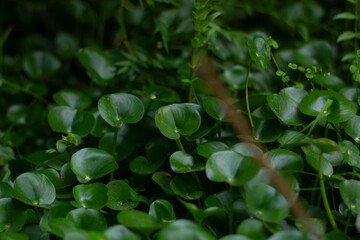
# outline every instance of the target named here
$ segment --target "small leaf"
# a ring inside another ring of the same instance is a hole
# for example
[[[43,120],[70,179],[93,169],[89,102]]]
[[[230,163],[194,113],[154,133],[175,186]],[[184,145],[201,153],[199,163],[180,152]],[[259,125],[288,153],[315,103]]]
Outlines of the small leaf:
[[[267,68],[267,65],[270,60],[271,56],[271,50],[269,45],[265,39],[261,37],[254,37],[253,39],[249,39],[248,42],[249,52],[251,59],[255,62],[258,67],[263,69]]]
[[[113,225],[105,230],[104,233],[109,239],[110,240],[141,240],[141,236],[137,235],[128,229],[124,226],[120,225]]]
[[[356,115],[343,124],[343,127],[346,133],[351,137],[358,143],[360,143],[360,116]]]
[[[199,189],[196,182],[191,176],[187,175],[177,175],[171,180],[170,185],[171,190],[176,194],[188,200],[194,200],[199,199],[202,195],[203,194]]]
[[[176,218],[173,207],[170,202],[169,202],[165,200],[161,199],[159,200],[155,200],[155,201],[151,203],[149,210],[149,215],[153,217],[158,221],[156,222],[170,222],[176,219]]]
[[[23,61],[23,68],[25,72],[30,78],[38,80],[48,78],[52,76],[58,72],[61,66],[61,62],[52,54],[48,52],[38,51],[36,51],[25,56],[24,60]]]
[[[156,111],[155,122],[157,127],[163,135],[170,139],[174,140],[179,139],[181,135],[190,135],[199,129],[201,123],[201,119],[200,115],[198,111],[199,106],[195,104],[173,104],[162,107]]]
[[[352,20],[356,19],[356,17],[353,13],[347,12],[344,12],[340,13],[334,16],[333,19],[335,20],[344,19],[348,20]]]
[[[49,209],[42,217],[40,221],[40,226],[42,230],[46,231],[51,232],[50,222],[54,219],[57,218],[62,218],[66,217],[67,213],[71,211],[71,209],[67,204],[63,203],[61,203]]]
[[[214,97],[213,97],[208,96],[203,99],[203,106],[206,112],[212,117],[219,121],[221,121],[225,120],[226,116],[226,107],[225,103],[221,100]]]
[[[100,178],[113,171],[117,169],[118,166],[113,156],[102,150],[94,148],[85,148],[78,151],[72,155],[70,165],[73,171],[82,182],[87,182],[94,179]]]
[[[343,155],[344,159],[350,166],[354,166],[359,167],[360,165],[360,152],[358,148],[351,142],[347,140],[343,140],[345,141],[339,143],[339,146]]]
[[[91,184],[82,184],[78,185],[73,188],[73,192],[74,198],[79,205],[84,208],[88,208],[98,210],[102,209],[106,204],[108,199],[107,196],[107,190],[106,186],[102,183],[93,183]]]
[[[316,152],[310,152],[306,154],[306,161],[317,171],[319,171],[319,167],[321,167],[321,169],[322,174],[327,176],[331,176],[333,173],[333,168],[330,162],[322,156],[321,157],[321,166],[320,165],[320,154]]]
[[[265,221],[270,222],[276,222],[280,221],[284,219],[288,216],[289,211],[288,210],[288,204],[285,198],[277,192],[275,188],[265,184],[259,183],[260,184],[255,184],[247,190],[246,195],[246,203],[251,213],[257,217]]]
[[[174,222],[167,225],[163,228],[161,230],[159,233],[158,238],[160,240],[170,240],[168,239],[177,240],[193,239],[200,240],[215,240],[215,239],[210,233],[193,222],[189,220],[178,220]]]
[[[178,94],[173,90],[170,88],[163,86],[156,85],[152,85],[148,87],[147,87],[142,91],[134,90],[133,92],[136,94],[140,95],[149,99],[153,101],[166,102],[172,103],[175,102],[180,102],[180,98]]]
[[[225,69],[224,74],[223,72],[223,77],[225,81],[230,87],[232,89],[236,91],[240,91],[245,89],[246,85],[246,77],[248,69],[243,66],[239,65],[238,65],[233,66],[233,67]],[[252,73],[249,73],[248,78],[248,82],[249,86],[253,85],[255,81],[255,80]]]
[[[79,208],[71,211],[67,214],[66,219],[73,225],[77,228],[93,231],[102,231],[106,229],[107,227],[107,223],[105,218],[99,211],[92,209]]]
[[[287,130],[277,139],[283,148],[284,147],[290,149],[296,146],[303,144],[303,140],[306,138],[305,134],[295,131],[291,130]]]
[[[283,149],[277,148],[279,149],[274,149],[269,151],[265,153],[264,158],[269,162],[272,167],[278,170],[287,171],[299,171],[303,169],[304,165],[304,161],[301,156],[291,151]]]
[[[100,50],[96,48],[84,48],[80,49],[76,55],[89,74],[92,80],[96,83],[100,85],[106,85],[114,78],[116,73],[116,69],[110,59]]]
[[[4,166],[8,161],[14,159],[15,155],[13,149],[9,147],[5,146],[1,144],[0,145],[0,166]]]
[[[263,240],[266,239],[266,231],[263,223],[260,221],[256,219],[245,219],[239,224],[236,230],[236,233],[242,235],[249,237],[251,239]]]
[[[0,232],[5,232],[9,231],[10,232],[19,232],[23,227],[27,219],[28,214],[27,210],[23,204],[14,199],[10,198],[4,198],[0,199]]]
[[[357,36],[356,35],[354,32],[350,31],[346,31],[344,32],[338,36],[337,41],[338,42],[349,40],[353,39]]]
[[[16,178],[14,182],[14,186],[12,194],[15,198],[29,205],[40,207],[44,207],[49,205],[53,203],[55,199],[56,195],[56,191],[54,186],[47,176],[43,174],[34,172],[28,172],[22,174]]]
[[[206,164],[206,174],[209,180],[216,182],[225,182],[231,185],[236,186],[240,186],[244,184],[255,176],[259,170],[259,167],[252,158],[244,156],[236,152],[232,151],[220,151],[211,155]]]
[[[194,165],[194,159],[191,155],[186,153],[182,151],[177,151],[170,156],[170,160],[169,160],[172,170],[177,173],[186,173],[191,172],[192,168]]]
[[[144,212],[137,210],[126,210],[128,211],[123,211],[119,213],[118,212],[117,218],[118,222],[123,225],[127,227],[132,228],[138,230],[146,235],[149,235],[160,227],[155,218],[151,216]]]
[[[267,239],[270,240],[290,240],[288,239],[295,240],[314,240],[318,239],[316,237],[309,234],[297,231],[293,231],[287,230],[285,231],[281,231],[276,233],[269,238]]]
[[[356,212],[358,215],[360,212],[360,200],[359,202],[360,196],[360,181],[354,180],[347,180],[341,183],[340,182],[339,188],[341,196],[343,200],[346,205],[350,210]]]
[[[92,103],[91,97],[81,91],[73,89],[65,89],[55,93],[53,96],[54,101],[59,105],[66,106],[80,110],[82,110],[87,108],[91,106],[91,101]]]
[[[223,151],[228,149],[228,146],[224,143],[216,141],[210,141],[198,145],[197,148],[197,154],[203,157],[208,158],[214,153],[219,151]]]
[[[225,210],[224,208],[220,208],[215,206],[204,209],[199,209],[197,206],[197,205],[187,202],[184,201],[180,199],[178,199],[189,211],[193,216],[196,222],[201,223],[206,219],[216,214],[224,212]]]
[[[74,109],[66,106],[59,106],[50,110],[48,116],[48,121],[51,128],[54,132],[69,134],[70,133],[78,135],[82,137],[90,133],[93,127],[95,119],[91,113],[79,110]]]
[[[124,123],[134,123],[139,122],[142,118],[144,114],[144,107],[142,101],[137,97],[133,95],[125,93],[117,93],[115,94],[109,94],[101,97],[98,103],[98,108],[100,114],[106,122],[115,127],[120,127],[124,121]]]

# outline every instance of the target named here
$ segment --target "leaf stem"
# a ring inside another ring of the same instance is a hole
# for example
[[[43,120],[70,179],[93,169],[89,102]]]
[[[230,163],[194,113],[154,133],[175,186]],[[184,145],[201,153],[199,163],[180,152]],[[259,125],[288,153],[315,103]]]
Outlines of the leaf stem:
[[[176,139],[176,143],[179,149],[180,150],[184,152],[186,152],[183,146],[180,138],[178,139]]]
[[[248,68],[246,76],[246,82],[245,91],[246,105],[249,119],[252,130],[254,128],[253,119],[252,119],[250,107],[249,102],[248,84],[250,69],[251,69],[252,61],[251,61]]]
[[[229,220],[228,218],[229,224],[229,234],[233,234],[234,232],[233,215],[233,186],[230,185],[229,192],[229,212],[228,216]]]
[[[322,172],[322,164],[321,166],[322,160],[322,153],[320,153],[319,162],[319,167],[318,174],[320,186],[320,190],[326,212],[327,215],[331,225],[335,231],[338,228],[336,223],[334,219],[331,211],[326,193],[325,187],[324,180]]]

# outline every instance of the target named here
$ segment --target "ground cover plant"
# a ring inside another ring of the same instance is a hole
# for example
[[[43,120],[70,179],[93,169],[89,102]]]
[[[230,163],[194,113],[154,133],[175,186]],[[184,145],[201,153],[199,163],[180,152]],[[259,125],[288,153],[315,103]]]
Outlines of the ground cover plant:
[[[360,51],[358,47],[360,1],[316,0],[291,1],[261,0],[144,0],[106,0],[37,1],[18,0],[0,2],[0,239],[101,239],[108,240],[143,239],[174,240],[197,239],[248,240],[323,239],[358,239],[360,228],[360,117],[359,113]]]

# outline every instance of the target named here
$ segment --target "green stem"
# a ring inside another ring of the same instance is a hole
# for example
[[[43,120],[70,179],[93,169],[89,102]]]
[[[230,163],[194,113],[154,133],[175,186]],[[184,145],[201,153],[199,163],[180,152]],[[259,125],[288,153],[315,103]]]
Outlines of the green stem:
[[[328,108],[332,105],[333,101],[334,100],[328,99],[327,100],[319,113],[314,121],[313,121],[310,129],[306,136],[307,137],[309,136],[316,125],[320,119],[322,119],[327,113]]]
[[[229,212],[228,216],[229,220],[228,218],[229,224],[229,234],[233,234],[234,232],[233,215],[233,188],[230,184],[229,193]]]
[[[249,102],[248,84],[248,80],[251,67],[252,63],[252,61],[251,61],[248,68],[246,76],[246,82],[245,91],[246,105],[249,119],[252,130],[254,128],[253,119],[252,119],[250,107]]]
[[[124,20],[124,10],[125,0],[120,0],[120,5],[118,9],[117,18],[118,23],[120,27],[120,33],[123,39],[123,43],[129,54],[133,55],[133,52],[128,41],[128,37],[126,29],[126,26]]]
[[[322,172],[322,164],[321,166],[322,158],[322,153],[320,153],[319,162],[319,167],[318,174],[320,185],[320,190],[323,201],[324,206],[330,223],[334,230],[335,230],[338,228],[336,223],[334,219],[331,211],[326,193],[326,192],[323,175]]]
[[[345,234],[347,234],[348,228],[350,224],[351,216],[351,215],[350,211],[349,211],[346,223],[344,231]]]
[[[218,121],[218,138],[221,139],[221,121]]]
[[[186,152],[183,146],[180,138],[178,139],[176,139],[176,143],[179,149],[180,150],[184,152]]]

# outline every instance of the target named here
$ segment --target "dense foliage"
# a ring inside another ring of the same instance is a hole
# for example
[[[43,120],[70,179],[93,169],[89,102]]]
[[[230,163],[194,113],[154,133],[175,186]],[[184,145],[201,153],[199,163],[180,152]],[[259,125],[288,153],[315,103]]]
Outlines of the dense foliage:
[[[86,0],[46,1],[13,0],[0,2],[0,208],[0,239],[55,239],[124,240],[141,239],[176,240],[199,239],[245,240],[328,239],[358,239],[360,228],[360,116],[359,112],[360,52],[358,48],[360,0],[291,0],[287,1],[265,0],[108,0],[104,1]],[[236,128],[236,123],[252,132],[252,136],[248,136]],[[237,122],[236,117],[240,114],[246,117],[246,122]],[[210,79],[222,85],[210,84]]]

